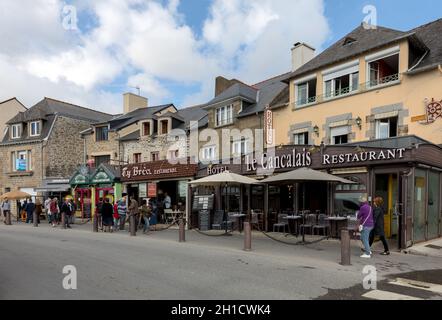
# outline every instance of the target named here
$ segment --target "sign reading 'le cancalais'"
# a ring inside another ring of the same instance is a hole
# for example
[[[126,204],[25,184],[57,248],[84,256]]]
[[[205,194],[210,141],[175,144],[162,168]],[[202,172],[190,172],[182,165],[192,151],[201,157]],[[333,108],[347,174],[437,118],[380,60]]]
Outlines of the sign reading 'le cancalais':
[[[282,155],[270,155],[264,152],[259,159],[251,156],[246,156],[247,171],[255,171],[259,169],[266,170],[293,168],[310,167],[312,164],[312,154],[304,148],[299,151],[294,148],[291,153],[287,153]],[[389,149],[374,151],[367,151],[352,153],[328,154],[323,154],[321,158],[321,164],[325,166],[328,165],[367,162],[400,159],[404,159],[405,148],[401,148],[399,149]]]

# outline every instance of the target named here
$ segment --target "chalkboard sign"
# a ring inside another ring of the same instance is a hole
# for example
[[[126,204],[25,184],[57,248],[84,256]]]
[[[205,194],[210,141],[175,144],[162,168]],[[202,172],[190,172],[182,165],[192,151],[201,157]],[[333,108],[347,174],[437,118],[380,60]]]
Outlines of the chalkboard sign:
[[[208,210],[200,210],[199,213],[199,229],[202,231],[208,231],[210,228],[210,211]]]
[[[207,195],[203,196],[196,196],[194,197],[193,206],[193,210],[213,210],[214,202],[214,195]]]

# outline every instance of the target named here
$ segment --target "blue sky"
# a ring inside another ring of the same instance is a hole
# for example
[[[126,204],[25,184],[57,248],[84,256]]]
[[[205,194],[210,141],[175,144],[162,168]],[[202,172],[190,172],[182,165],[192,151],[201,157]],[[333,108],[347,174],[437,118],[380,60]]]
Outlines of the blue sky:
[[[140,86],[142,94],[148,97],[151,105],[171,102],[181,107],[204,103],[213,98],[214,77],[222,75],[252,84],[290,70],[290,48],[295,42],[304,41],[321,51],[358,26],[364,19],[363,7],[373,5],[377,12],[377,23],[382,26],[403,30],[407,30],[442,17],[442,1],[436,0],[252,0],[32,0],[25,0],[27,7],[14,0],[1,0],[0,5],[0,38],[8,40],[9,45],[0,47],[0,72],[10,77],[0,77],[0,101],[15,96],[30,107],[45,95],[113,113],[121,112],[122,93],[129,91],[137,92],[133,87]],[[62,27],[65,4],[73,6],[79,19],[76,31]]]

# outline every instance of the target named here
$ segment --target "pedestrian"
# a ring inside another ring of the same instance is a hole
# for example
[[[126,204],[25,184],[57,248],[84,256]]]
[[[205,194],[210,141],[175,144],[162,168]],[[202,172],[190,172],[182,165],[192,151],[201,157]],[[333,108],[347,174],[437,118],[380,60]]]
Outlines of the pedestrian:
[[[144,224],[143,233],[148,233],[150,230],[150,224],[149,219],[151,218],[152,214],[152,209],[150,205],[148,205],[146,200],[143,200],[143,203],[140,209],[140,213],[142,220],[143,218]]]
[[[164,205],[163,205],[165,209],[171,209],[171,198],[166,191],[164,194],[164,199],[163,201]]]
[[[135,229],[136,231],[136,226],[138,225],[139,213],[139,207],[138,203],[132,195],[130,198],[130,204],[128,210],[128,212],[129,216],[133,216],[134,217]],[[129,219],[129,223],[131,223],[130,221]]]
[[[26,212],[26,223],[33,223],[33,214],[35,209],[35,205],[30,198],[26,205],[24,209]]]
[[[52,220],[50,214],[51,214],[50,209],[50,205],[52,200],[49,196],[45,201],[44,204],[44,208],[45,210],[48,223],[51,224],[52,222]]]
[[[69,217],[69,222],[70,224],[74,224],[75,223],[74,219],[75,220],[76,207],[73,201],[73,199],[69,199],[69,204],[71,211],[71,215]]]
[[[4,221],[5,225],[9,225],[11,224],[11,220],[10,216],[11,212],[11,206],[9,201],[8,198],[5,198],[1,205],[1,209],[3,213],[4,219]]]
[[[102,207],[104,203],[104,202],[103,198],[100,198],[98,204],[97,202],[96,210],[98,222],[98,227],[102,230],[103,230],[102,219]]]
[[[113,222],[113,206],[110,202],[109,198],[106,198],[101,208],[102,221],[103,225],[103,231],[106,232],[112,232]]]
[[[69,221],[69,216],[72,214],[71,207],[69,204],[69,199],[65,197],[65,201],[62,205],[60,209],[60,212],[62,216],[62,223],[64,219],[64,225],[61,227],[71,229],[71,227]]]
[[[151,226],[153,226],[155,232],[156,230],[156,226],[158,222],[158,208],[156,204],[156,200],[152,200],[150,204],[150,206],[152,210],[151,216],[149,220],[150,227]]]
[[[36,215],[37,219],[37,224],[40,224],[40,216],[42,213],[43,212],[42,207],[43,207],[40,201],[37,199],[35,205],[35,207],[34,211]]]
[[[361,196],[359,200],[360,204],[360,209],[357,216],[360,225],[359,230],[361,233],[361,240],[364,246],[364,254],[361,255],[361,258],[371,258],[372,253],[370,247],[369,243],[369,239],[370,233],[374,226],[373,217],[373,212],[372,208],[369,204],[365,196]]]
[[[123,197],[118,203],[118,212],[120,219],[120,225],[119,229],[122,230],[126,229],[125,228],[126,218],[127,214],[127,210],[126,197]]]
[[[118,200],[113,206],[113,229],[114,231],[118,231],[119,229],[120,220],[120,216],[118,210]]]
[[[57,201],[57,198],[53,198],[49,204],[49,216],[50,222],[52,225],[52,227],[56,227],[56,226],[58,223],[58,219],[59,209]]]
[[[374,200],[373,216],[374,222],[374,227],[370,234],[369,242],[370,248],[374,241],[375,236],[379,236],[380,239],[383,244],[384,248],[384,252],[381,253],[381,255],[390,255],[388,244],[385,237],[384,224],[384,220],[385,210],[383,207],[384,202],[382,197],[376,197]]]

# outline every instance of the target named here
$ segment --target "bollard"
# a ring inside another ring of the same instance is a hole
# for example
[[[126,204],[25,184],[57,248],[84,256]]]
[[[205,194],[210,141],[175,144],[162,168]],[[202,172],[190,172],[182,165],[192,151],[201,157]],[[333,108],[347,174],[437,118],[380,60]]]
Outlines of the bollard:
[[[185,222],[183,218],[180,218],[179,223],[179,242],[185,242]]]
[[[93,232],[98,232],[98,216],[96,213],[93,218]]]
[[[39,218],[37,213],[34,211],[33,214],[33,225],[34,227],[38,227],[38,218]]]
[[[64,212],[62,212],[61,218],[62,228],[65,229],[66,229],[66,213]]]
[[[250,222],[244,222],[244,250],[247,251],[251,251],[251,226]]]
[[[130,236],[136,236],[136,232],[135,217],[132,213],[129,218],[130,230]]]
[[[351,252],[350,247],[350,232],[348,229],[344,229],[342,230],[341,231],[341,265],[346,266],[347,266],[351,265],[350,256]]]

